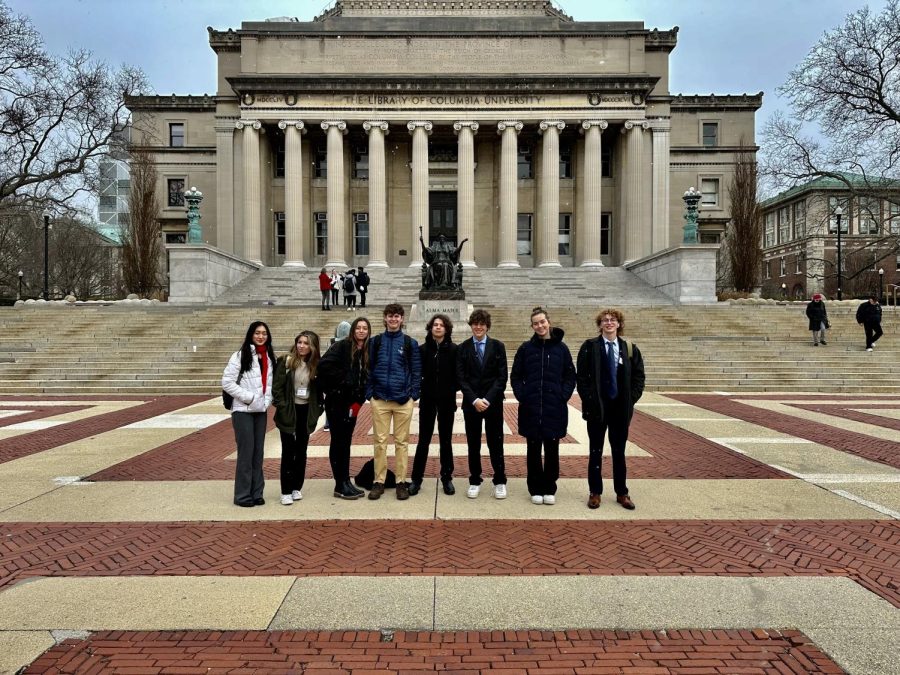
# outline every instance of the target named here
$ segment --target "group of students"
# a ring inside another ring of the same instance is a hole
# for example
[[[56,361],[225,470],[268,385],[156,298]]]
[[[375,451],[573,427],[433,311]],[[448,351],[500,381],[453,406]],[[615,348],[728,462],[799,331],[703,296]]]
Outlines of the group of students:
[[[388,479],[387,450],[389,436],[394,435],[396,498],[405,500],[421,491],[434,429],[437,424],[441,483],[445,495],[455,495],[452,438],[458,391],[462,391],[462,407],[467,444],[469,483],[466,497],[477,499],[483,482],[481,453],[482,433],[486,441],[493,475],[493,497],[504,500],[508,495],[504,456],[504,398],[508,381],[518,402],[518,433],[525,438],[527,451],[527,487],[533,504],[555,504],[559,469],[559,443],[567,434],[569,400],[577,388],[589,438],[588,468],[589,508],[599,508],[603,489],[601,466],[604,438],[608,434],[613,464],[613,483],[617,502],[626,509],[636,508],[628,492],[625,447],[634,406],[643,393],[645,377],[640,349],[623,339],[624,317],[618,309],[604,309],[595,317],[599,335],[584,342],[578,352],[577,370],[561,329],[552,325],[549,313],[539,306],[529,316],[533,335],[518,348],[509,373],[505,343],[490,337],[491,315],[481,308],[472,312],[468,320],[471,336],[455,344],[451,318],[437,313],[427,321],[425,342],[420,345],[402,330],[405,314],[402,305],[390,303],[383,310],[384,332],[373,336],[370,320],[359,316],[351,323],[349,335],[337,341],[321,356],[319,336],[310,331],[301,331],[287,355],[275,359],[269,328],[261,320],[250,324],[242,348],[231,356],[222,378],[223,391],[233,398],[231,408],[237,451],[234,503],[245,508],[264,504],[262,459],[268,407],[275,405],[275,423],[281,435],[281,503],[287,506],[302,498],[309,438],[324,410],[330,427],[329,456],[337,498],[352,500],[366,495],[350,478],[350,445],[361,407],[370,401],[374,440],[373,481],[367,499],[376,500],[383,496]],[[419,438],[407,482],[409,433],[416,400],[419,404]]]
[[[875,344],[884,333],[881,327],[882,309],[877,295],[873,293],[868,296],[867,300],[859,305],[856,312],[856,322],[863,327],[865,334],[865,348],[867,352],[872,352]],[[826,336],[826,330],[831,328],[824,302],[824,296],[820,293],[815,293],[806,308],[806,315],[808,319],[808,327],[812,334],[813,346],[827,345]]]
[[[321,307],[323,311],[330,311],[332,306],[337,306],[339,302],[339,293],[343,292],[344,304],[349,312],[357,308],[356,299],[358,293],[360,297],[359,307],[366,308],[366,299],[370,278],[361,265],[355,270],[351,269],[344,273],[339,273],[333,269],[329,272],[326,268],[322,268],[318,277],[321,296]]]

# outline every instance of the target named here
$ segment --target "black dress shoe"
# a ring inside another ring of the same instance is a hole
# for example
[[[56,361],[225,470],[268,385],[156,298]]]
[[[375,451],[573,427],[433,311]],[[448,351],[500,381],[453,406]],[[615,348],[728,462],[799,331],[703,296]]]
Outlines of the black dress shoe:
[[[333,495],[338,498],[349,500],[355,500],[360,498],[365,493],[355,489],[350,485],[349,481],[346,481],[338,487],[335,488]]]
[[[359,488],[349,479],[345,483],[346,488],[350,491],[356,494],[360,497],[365,496],[365,491]]]
[[[254,502],[250,501],[251,502],[234,502],[236,506],[247,508],[255,506]]]
[[[259,498],[254,500],[253,505],[257,506],[261,506],[266,504],[264,498]]]
[[[451,496],[455,494],[455,489],[451,479],[445,479],[447,480],[442,480],[443,490],[445,494]]]
[[[411,481],[408,487],[408,492],[409,496],[413,496],[417,495],[420,491],[421,487],[421,481]]]

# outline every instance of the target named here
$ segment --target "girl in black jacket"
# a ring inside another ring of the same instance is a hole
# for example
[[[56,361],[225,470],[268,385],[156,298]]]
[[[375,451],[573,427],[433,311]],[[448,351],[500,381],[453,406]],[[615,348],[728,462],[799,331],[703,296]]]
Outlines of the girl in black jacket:
[[[510,379],[515,397],[519,401],[518,416],[518,433],[527,439],[527,485],[534,504],[555,504],[556,485],[559,475],[559,440],[567,434],[568,402],[575,389],[576,373],[570,351],[563,341],[564,331],[551,326],[549,316],[544,308],[536,307],[531,314],[531,326],[534,331],[532,338],[519,347],[515,356]],[[541,456],[542,449],[544,454],[543,464]]]

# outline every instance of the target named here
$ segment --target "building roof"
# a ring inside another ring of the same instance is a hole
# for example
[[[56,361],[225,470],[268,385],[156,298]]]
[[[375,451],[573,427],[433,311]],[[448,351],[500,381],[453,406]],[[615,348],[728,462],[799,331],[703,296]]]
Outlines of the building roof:
[[[816,191],[832,191],[839,190],[850,191],[883,190],[887,189],[900,190],[900,179],[865,175],[848,172],[836,172],[831,175],[817,177],[807,182],[784,191],[760,203],[760,207],[765,209],[777,204],[787,201],[806,193]]]

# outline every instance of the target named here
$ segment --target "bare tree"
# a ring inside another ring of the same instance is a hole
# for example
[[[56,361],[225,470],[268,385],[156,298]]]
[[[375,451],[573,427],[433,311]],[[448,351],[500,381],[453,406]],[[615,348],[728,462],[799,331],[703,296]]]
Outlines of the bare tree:
[[[105,152],[111,136],[126,125],[128,117],[124,98],[145,89],[145,77],[139,70],[125,66],[115,69],[93,60],[89,51],[72,50],[64,58],[47,53],[41,37],[27,17],[15,14],[0,0],[0,203],[13,198],[18,203],[37,204],[39,209],[55,203],[58,207],[67,205],[74,196],[93,188],[97,161]]]
[[[731,209],[731,223],[728,231],[726,265],[730,278],[730,283],[736,291],[751,292],[759,283],[761,260],[762,224],[759,203],[757,197],[758,174],[756,158],[741,138],[735,157],[734,175],[728,187]]]
[[[122,232],[122,264],[125,288],[130,292],[145,296],[157,290],[160,284],[159,275],[159,267],[162,248],[160,229],[157,217],[159,209],[157,191],[157,170],[150,152],[143,148],[133,147],[131,151],[130,173],[131,181],[128,217]]]

